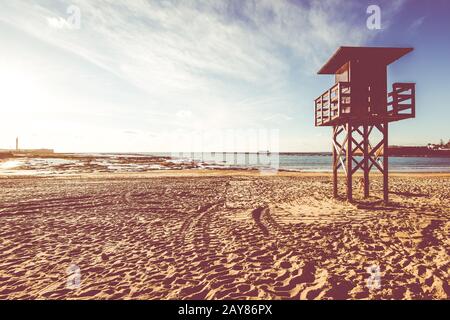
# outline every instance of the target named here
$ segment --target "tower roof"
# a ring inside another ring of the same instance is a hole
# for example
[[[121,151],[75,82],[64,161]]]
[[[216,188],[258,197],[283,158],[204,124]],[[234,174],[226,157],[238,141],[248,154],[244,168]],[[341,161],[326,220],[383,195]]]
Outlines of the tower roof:
[[[318,74],[335,74],[340,67],[351,60],[361,58],[382,62],[383,64],[388,65],[405,55],[413,50],[413,48],[380,47],[352,47],[340,46],[332,56],[318,72]]]

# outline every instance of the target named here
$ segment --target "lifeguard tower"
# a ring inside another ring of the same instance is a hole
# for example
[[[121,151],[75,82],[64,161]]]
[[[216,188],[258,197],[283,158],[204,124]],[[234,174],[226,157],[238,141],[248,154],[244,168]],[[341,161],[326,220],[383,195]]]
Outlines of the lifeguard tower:
[[[415,117],[415,83],[394,83],[392,91],[387,94],[387,66],[413,50],[412,48],[356,47],[340,47],[322,68],[318,72],[318,74],[335,74],[335,84],[315,100],[315,126],[333,126],[332,140],[333,148],[333,197],[338,198],[338,171],[341,167],[345,174],[347,186],[347,200],[352,202],[352,180],[354,173],[360,169],[364,172],[362,179],[365,199],[369,196],[369,173],[374,166],[383,174],[383,194],[384,202],[388,203],[388,123]],[[377,129],[379,134],[374,134]]]

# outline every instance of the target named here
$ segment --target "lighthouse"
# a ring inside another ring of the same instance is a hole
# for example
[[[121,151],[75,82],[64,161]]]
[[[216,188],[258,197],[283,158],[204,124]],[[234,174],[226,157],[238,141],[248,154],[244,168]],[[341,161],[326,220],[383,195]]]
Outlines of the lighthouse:
[[[20,138],[16,137],[16,151],[20,150],[19,149],[19,139]]]

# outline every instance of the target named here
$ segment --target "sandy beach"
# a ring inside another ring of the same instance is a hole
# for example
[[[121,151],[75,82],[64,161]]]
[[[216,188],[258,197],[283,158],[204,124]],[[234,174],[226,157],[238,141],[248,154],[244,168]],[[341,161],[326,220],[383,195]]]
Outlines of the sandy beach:
[[[277,176],[261,176],[258,171],[197,170],[178,170],[130,174],[85,174],[57,177],[39,177],[1,176],[0,182],[0,299],[433,299],[448,299],[450,295],[449,279],[450,225],[450,174],[391,174],[391,205],[385,206],[380,202],[381,178],[376,176],[372,185],[373,198],[363,201],[359,190],[354,204],[330,198],[332,184],[329,174],[280,172]],[[79,273],[79,282],[68,286],[74,267]],[[372,279],[371,267],[379,270],[376,286],[370,285]]]

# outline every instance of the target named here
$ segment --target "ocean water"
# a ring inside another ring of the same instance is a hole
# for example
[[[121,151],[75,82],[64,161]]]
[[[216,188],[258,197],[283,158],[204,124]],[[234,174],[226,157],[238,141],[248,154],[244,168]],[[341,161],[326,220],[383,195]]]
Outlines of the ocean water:
[[[36,175],[75,174],[85,172],[143,172],[151,170],[196,169],[230,168],[280,170],[312,172],[331,172],[332,158],[330,154],[292,153],[273,153],[269,154],[261,153],[221,153],[149,153],[127,154],[78,154],[71,158],[17,158],[0,162],[0,175]],[[389,172],[450,172],[450,157],[389,157]]]
[[[284,153],[269,155],[252,153],[248,154],[242,153],[211,153],[153,153],[150,155],[167,156],[174,157],[174,161],[188,161],[192,160],[202,162],[209,166],[224,166],[242,168],[248,168],[269,167],[278,165],[278,168],[284,170],[319,172],[331,172],[332,157],[331,154],[309,153]],[[450,172],[450,157],[393,157],[392,155],[389,159],[389,172]]]

